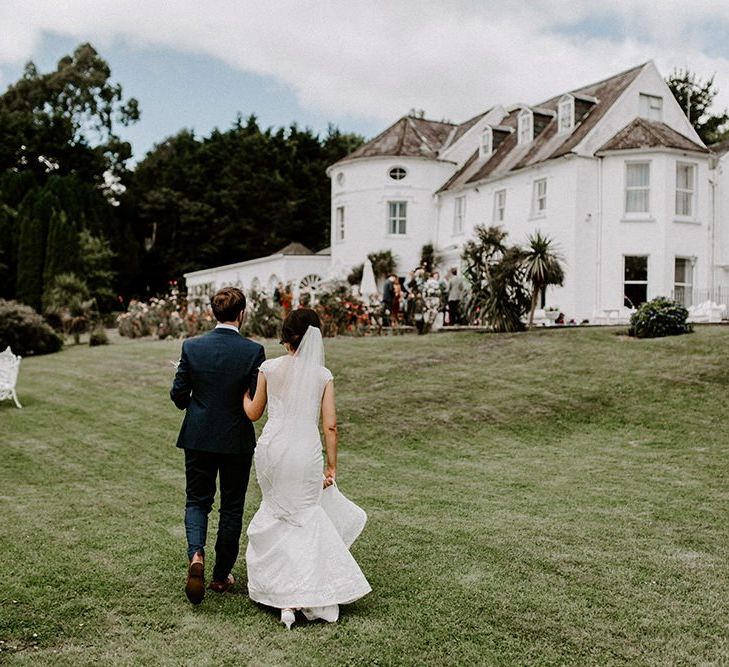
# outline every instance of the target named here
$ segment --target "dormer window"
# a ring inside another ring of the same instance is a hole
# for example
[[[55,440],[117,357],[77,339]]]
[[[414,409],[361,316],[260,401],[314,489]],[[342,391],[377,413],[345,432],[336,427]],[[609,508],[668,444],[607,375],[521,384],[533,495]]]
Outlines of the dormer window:
[[[639,115],[643,118],[653,121],[662,121],[663,99],[662,97],[641,93],[639,95]]]
[[[518,120],[518,144],[524,144],[529,143],[533,141],[533,115],[530,109],[524,109],[519,113]]]
[[[574,98],[570,95],[565,95],[559,100],[558,109],[558,131],[560,134],[570,132],[574,126],[575,113]]]
[[[479,158],[485,159],[489,157],[493,151],[493,133],[491,128],[487,126],[483,131],[481,135],[480,150]]]

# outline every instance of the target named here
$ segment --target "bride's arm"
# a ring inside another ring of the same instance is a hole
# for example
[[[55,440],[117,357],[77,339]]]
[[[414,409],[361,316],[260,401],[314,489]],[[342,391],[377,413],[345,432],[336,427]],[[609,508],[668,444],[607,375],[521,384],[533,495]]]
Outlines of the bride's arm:
[[[267,387],[265,375],[259,371],[255,395],[252,399],[250,396],[250,391],[246,392],[243,399],[243,407],[245,413],[251,421],[257,421],[262,415],[265,409],[267,401]]]
[[[322,400],[322,409],[321,411],[326,453],[326,463],[324,487],[328,487],[335,481],[336,473],[338,441],[338,435],[336,419],[336,411],[333,381],[330,381],[325,388]]]

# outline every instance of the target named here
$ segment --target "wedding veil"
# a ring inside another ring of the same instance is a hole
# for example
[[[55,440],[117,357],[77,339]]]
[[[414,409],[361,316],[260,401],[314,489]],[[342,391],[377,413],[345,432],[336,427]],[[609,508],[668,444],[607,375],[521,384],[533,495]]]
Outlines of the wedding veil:
[[[302,338],[301,342],[294,356],[301,364],[308,365],[312,367],[323,367],[325,364],[325,355],[322,335],[320,329],[310,325]]]
[[[323,341],[321,332],[317,327],[309,326],[301,341],[297,351],[290,359],[283,384],[283,398],[287,417],[302,417],[318,419],[323,387],[322,382],[325,357]]]

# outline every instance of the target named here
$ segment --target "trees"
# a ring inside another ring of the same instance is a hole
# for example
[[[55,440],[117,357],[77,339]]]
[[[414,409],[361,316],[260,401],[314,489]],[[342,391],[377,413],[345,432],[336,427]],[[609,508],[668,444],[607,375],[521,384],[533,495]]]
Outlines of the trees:
[[[156,145],[132,172],[125,169],[132,147],[119,138],[118,127],[136,122],[140,116],[137,100],[124,98],[121,85],[112,80],[109,66],[90,44],[82,44],[49,72],[41,72],[30,62],[21,77],[0,95],[0,230],[11,229],[0,241],[0,295],[20,299],[39,308],[43,294],[59,271],[80,270],[71,261],[82,238],[72,239],[69,230],[88,233],[112,251],[113,290],[105,280],[106,295],[161,292],[170,281],[191,270],[245,260],[274,252],[293,240],[317,250],[329,245],[330,185],[325,169],[360,145],[364,139],[331,126],[323,136],[296,126],[262,129],[254,116],[237,118],[230,128],[199,138],[186,129]],[[47,215],[32,217],[30,203],[21,209],[24,198],[53,200]],[[125,187],[112,192],[107,185],[111,181]],[[68,257],[57,251],[66,243],[70,251]],[[100,305],[112,303],[107,297],[98,299]]]
[[[100,311],[105,312],[112,310],[117,301],[114,286],[116,274],[112,267],[115,255],[109,242],[102,237],[95,236],[83,229],[79,235],[78,242],[80,247],[79,272],[88,288],[91,297],[95,300]]]
[[[44,296],[45,302],[46,293],[57,275],[76,271],[79,263],[79,236],[75,227],[68,219],[66,213],[54,209],[50,218],[46,243],[43,274]]]
[[[327,166],[345,155],[363,140],[356,135],[344,134],[331,127],[323,138],[293,124],[290,128],[262,129],[254,115],[244,119],[239,117],[227,131],[215,130],[207,137],[197,138],[190,130],[184,130],[160,143],[141,161],[130,178],[127,191],[121,198],[121,207],[140,244],[145,244],[141,254],[142,271],[151,290],[159,290],[171,279],[179,279],[185,271],[241,261],[275,252],[291,241],[298,241],[313,249],[319,249],[329,244],[330,184],[325,171]]]
[[[555,251],[552,239],[538,231],[528,237],[528,244],[525,250],[522,261],[525,279],[531,284],[531,302],[528,321],[528,326],[532,326],[534,314],[539,296],[548,285],[562,285],[564,281],[564,273],[561,263],[561,256]]]
[[[703,142],[707,145],[721,140],[729,134],[729,115],[726,109],[719,113],[712,113],[710,109],[718,92],[714,84],[714,74],[705,80],[701,80],[697,75],[687,70],[676,68],[666,80],[666,82],[674,96]]]
[[[111,82],[109,66],[89,44],[81,44],[72,54],[61,59],[53,72],[41,73],[29,62],[21,78],[0,95],[0,126],[4,130],[0,145],[0,229],[10,228],[10,234],[0,241],[0,276],[13,278],[3,282],[2,295],[20,300],[38,309],[57,275],[79,270],[80,233],[85,229],[96,238],[121,242],[129,238],[115,228],[120,221],[117,210],[106,198],[104,184],[124,174],[124,164],[131,154],[131,146],[118,138],[116,127],[137,121],[139,110],[135,99],[123,100],[121,85]]]
[[[52,195],[45,191],[31,191],[22,202],[19,212],[19,231],[16,290],[18,299],[37,310],[41,310],[43,291],[43,274],[44,270],[48,228],[53,211],[54,200]]]
[[[131,145],[121,140],[115,132],[115,124],[129,125],[139,119],[138,102],[132,98],[124,101],[121,85],[110,82],[110,67],[89,43],[78,45],[73,53],[60,59],[54,72],[40,73],[32,62],[28,63],[21,78],[0,95],[0,123],[5,137],[0,147],[0,171],[11,170],[32,171],[41,184],[52,174],[78,174],[83,180],[101,184],[106,171],[120,173],[131,154]]]

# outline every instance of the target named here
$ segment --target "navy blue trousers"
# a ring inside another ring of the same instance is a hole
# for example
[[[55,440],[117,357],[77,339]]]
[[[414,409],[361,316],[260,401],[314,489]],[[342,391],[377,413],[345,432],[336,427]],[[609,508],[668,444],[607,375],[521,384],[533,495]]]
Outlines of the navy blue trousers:
[[[198,552],[204,555],[207,536],[208,516],[213,506],[216,492],[216,483],[219,478],[220,486],[220,503],[218,533],[215,548],[216,558],[213,574],[213,581],[225,581],[237,559],[241,534],[245,495],[248,483],[253,452],[238,455],[217,453],[185,449],[186,492],[185,523],[189,560]]]

